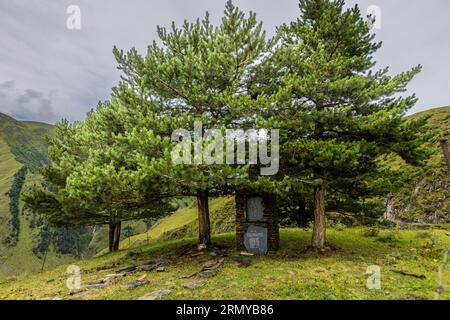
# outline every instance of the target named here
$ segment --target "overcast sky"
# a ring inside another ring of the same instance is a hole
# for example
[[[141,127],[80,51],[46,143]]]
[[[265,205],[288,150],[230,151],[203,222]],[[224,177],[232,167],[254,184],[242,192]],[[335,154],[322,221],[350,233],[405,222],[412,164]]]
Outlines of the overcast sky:
[[[34,120],[52,123],[64,117],[72,121],[83,119],[87,111],[96,106],[98,101],[108,99],[113,86],[119,82],[119,76],[111,50],[114,45],[126,50],[134,46],[142,53],[155,37],[157,25],[169,26],[172,20],[180,24],[184,19],[192,20],[203,15],[206,10],[210,12],[213,22],[219,22],[226,0],[68,0],[0,0],[0,111],[23,120]],[[364,13],[371,6],[379,6],[381,29],[376,31],[378,40],[385,44],[376,56],[380,68],[389,65],[393,74],[403,71],[421,63],[425,69],[408,87],[419,96],[419,100],[413,112],[450,104],[450,20],[448,16],[450,9],[450,0],[351,0],[347,4],[358,3]],[[269,35],[273,34],[277,25],[294,20],[299,14],[297,0],[235,0],[236,4],[243,9],[255,11]],[[66,11],[70,5],[77,5],[81,10],[81,30],[69,30],[66,24],[69,15]]]

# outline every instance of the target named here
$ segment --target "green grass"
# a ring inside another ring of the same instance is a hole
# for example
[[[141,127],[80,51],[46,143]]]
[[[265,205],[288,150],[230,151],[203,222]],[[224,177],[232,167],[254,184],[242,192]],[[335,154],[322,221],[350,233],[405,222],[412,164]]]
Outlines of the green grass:
[[[8,195],[9,192],[14,180],[14,174],[20,169],[22,165],[16,161],[14,155],[9,151],[9,147],[5,141],[0,136],[0,209],[0,274],[7,272],[9,268],[5,261],[7,259],[8,255],[3,245],[3,241],[10,233],[10,224],[9,224],[11,217],[9,205],[10,199]]]
[[[198,212],[195,204],[178,210],[173,214],[160,220],[147,232],[122,240],[120,245],[122,249],[135,247],[153,242],[158,239],[179,239],[185,237],[195,237],[198,233]],[[234,230],[235,224],[235,218],[233,214],[235,211],[234,197],[221,197],[223,198],[210,199],[209,205],[210,211],[211,228],[213,233],[222,233]],[[104,249],[101,253],[106,253]]]
[[[91,280],[100,279],[102,275],[113,272],[120,265],[124,266],[155,257],[166,256],[175,257],[164,273],[148,273],[148,285],[132,290],[123,289],[119,284],[135,279],[137,275],[130,276],[109,287],[93,291],[84,298],[119,299],[134,299],[146,293],[162,288],[172,288],[168,299],[188,298],[263,299],[397,299],[432,298],[437,281],[436,269],[441,259],[444,247],[450,246],[449,238],[444,231],[432,231],[438,241],[436,247],[430,248],[430,238],[416,237],[416,231],[401,231],[394,237],[384,230],[377,237],[365,237],[361,229],[330,230],[328,240],[341,250],[320,254],[301,252],[309,243],[310,233],[297,230],[282,230],[282,250],[263,257],[254,257],[250,268],[240,268],[228,257],[218,276],[206,280],[205,287],[193,290],[184,289],[182,283],[189,281],[178,277],[198,269],[208,258],[179,256],[179,252],[187,246],[194,247],[197,230],[197,210],[195,205],[181,209],[171,216],[161,220],[149,231],[123,240],[120,245],[124,250],[117,253],[104,255],[94,259],[77,262],[82,268],[84,285]],[[65,287],[66,265],[31,277],[25,274],[40,270],[43,261],[30,252],[38,231],[29,228],[22,214],[19,245],[12,249],[5,249],[0,242],[0,275],[22,274],[17,281],[7,281],[0,276],[0,299],[32,298],[51,298],[56,295],[67,298],[69,292]],[[8,233],[9,209],[9,198],[6,194],[11,186],[14,173],[24,164],[35,166],[45,151],[44,136],[52,133],[52,126],[33,122],[18,122],[0,113],[0,240]],[[214,233],[229,233],[213,238],[217,242],[229,247],[225,254],[233,255],[233,235],[228,232],[234,231],[234,198],[229,197],[210,200],[212,229]],[[413,201],[412,206],[416,213],[416,217],[433,212],[442,195],[448,195],[449,189],[440,189],[438,184],[435,189]],[[411,116],[432,115],[427,126],[435,133],[450,135],[450,106]],[[379,265],[382,269],[382,290],[369,290],[365,288],[367,265]],[[106,232],[99,231],[91,244],[91,251],[96,252],[107,245]],[[71,262],[71,257],[57,256],[50,251],[46,262],[47,269],[60,263]],[[430,172],[444,162],[436,141],[434,141],[435,153],[430,161]],[[398,274],[395,270],[425,274],[428,279],[422,280]],[[26,183],[27,187],[39,181],[39,177],[29,173]],[[399,206],[409,199],[410,190],[406,190],[398,199]],[[447,212],[449,196],[438,209],[443,212]],[[430,181],[442,181],[441,176],[429,175]],[[450,288],[448,281],[444,287]],[[137,229],[143,231],[141,225]]]
[[[415,222],[419,221],[428,223],[445,222],[450,221],[450,194],[449,181],[446,162],[438,139],[443,136],[450,138],[450,107],[442,107],[421,112],[408,117],[411,119],[417,119],[426,116],[428,119],[424,133],[431,134],[432,139],[424,145],[431,151],[430,158],[427,160],[425,165],[418,168],[409,165],[399,157],[388,157],[385,162],[390,168],[407,170],[411,175],[413,172],[415,177],[411,183],[395,193],[392,204],[395,210],[396,218],[404,221]]]
[[[23,214],[23,202],[20,205],[20,225],[19,240],[16,246],[2,249],[3,257],[2,265],[0,272],[4,275],[12,275],[32,273],[40,271],[43,263],[42,257],[38,257],[31,252],[34,245],[34,241],[38,238],[40,230],[30,228],[27,216]],[[75,258],[68,255],[58,255],[49,249],[46,259],[45,264],[46,267],[55,266],[75,260]],[[28,173],[25,182],[24,189],[37,184],[41,182],[41,177],[32,173]]]
[[[212,258],[206,254],[192,257],[191,252],[195,252],[195,239],[160,241],[144,246],[77,262],[82,271],[81,275],[82,287],[86,287],[89,282],[102,279],[106,274],[114,273],[118,269],[153,259],[167,259],[165,272],[140,272],[129,275],[104,288],[90,290],[78,299],[135,299],[159,289],[169,289],[170,293],[163,299],[432,299],[437,285],[437,267],[442,259],[443,249],[450,246],[450,239],[443,230],[432,231],[432,235],[439,240],[435,247],[431,247],[426,237],[416,235],[422,232],[412,231],[398,231],[398,241],[388,243],[378,242],[376,238],[363,236],[363,228],[351,228],[341,231],[329,230],[328,241],[335,249],[320,254],[306,250],[312,233],[296,229],[281,230],[281,249],[264,256],[251,256],[252,264],[246,268],[238,266],[230,257],[238,253],[234,248],[234,234],[219,235],[214,237],[214,242],[224,247],[217,258]],[[66,288],[66,266],[59,267],[33,276],[20,277],[16,280],[5,281],[0,284],[0,299],[51,299],[56,296],[66,299],[70,298],[70,290]],[[196,289],[187,289],[182,285],[192,280],[180,278],[199,270],[204,262],[224,256],[225,261],[218,274],[212,277],[204,278],[204,286]],[[378,265],[381,269],[381,290],[370,290],[365,286],[369,275],[365,273],[370,265]],[[136,279],[143,274],[147,274],[148,283],[135,289],[126,289],[122,285]],[[450,299],[450,273],[448,269],[444,275],[444,299]],[[398,271],[426,275],[425,280],[399,274]]]
[[[32,252],[34,241],[39,237],[39,230],[31,229],[26,217],[22,211],[23,203],[20,203],[20,223],[19,240],[16,246],[6,247],[3,243],[4,239],[11,233],[10,223],[11,215],[9,206],[10,200],[8,193],[14,180],[14,175],[21,167],[25,165],[36,171],[41,162],[46,160],[47,147],[46,146],[45,137],[53,134],[53,126],[47,124],[35,122],[23,122],[17,121],[0,113],[0,275],[6,276],[36,272],[40,270],[42,265],[42,259],[35,256]],[[54,266],[74,260],[73,257],[57,255],[50,251],[46,261],[46,266]],[[39,175],[29,172],[26,177],[23,190],[29,187],[40,183],[41,179]]]
[[[431,118],[427,122],[427,128],[435,133],[435,134],[447,136],[447,138],[450,134],[450,105],[445,107],[431,109],[411,115],[409,118],[414,119],[424,116],[428,116]]]
[[[9,151],[14,155],[17,161],[28,166],[32,171],[37,171],[40,166],[48,161],[47,156],[47,151],[46,136],[52,136],[54,133],[54,127],[48,124],[35,122],[22,122],[0,113],[0,135],[9,147]]]
[[[92,256],[100,252],[106,253],[107,250],[104,249],[108,247],[108,226],[98,226],[93,234],[93,237],[89,245],[87,252],[87,256]],[[127,238],[124,235],[124,229],[129,225],[132,229],[134,234],[141,235],[147,231],[147,226],[142,219],[135,221],[129,221],[122,223],[122,238],[125,240],[122,240],[122,246],[129,246],[132,238],[133,237]]]

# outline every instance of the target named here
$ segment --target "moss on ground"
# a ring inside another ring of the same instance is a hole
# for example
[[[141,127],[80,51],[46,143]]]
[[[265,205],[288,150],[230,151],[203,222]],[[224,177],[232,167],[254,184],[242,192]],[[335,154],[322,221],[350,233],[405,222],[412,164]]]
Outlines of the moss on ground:
[[[192,205],[191,206],[180,209],[173,214],[160,220],[147,232],[122,240],[120,246],[124,249],[136,247],[145,244],[152,243],[159,239],[171,240],[197,236],[198,232],[198,212],[196,206]],[[221,198],[210,199],[209,205],[210,211],[211,229],[214,234],[224,233],[234,231],[235,227],[235,206],[234,197],[223,197]],[[107,253],[104,249],[101,253]]]
[[[170,290],[162,299],[433,299],[437,283],[437,268],[442,259],[444,248],[450,247],[450,238],[445,230],[433,230],[424,236],[422,231],[396,231],[396,241],[379,242],[377,238],[364,236],[364,228],[348,228],[340,231],[329,229],[328,242],[335,249],[320,253],[307,250],[312,233],[296,229],[286,229],[281,232],[282,241],[280,250],[267,255],[250,257],[252,264],[243,268],[231,258],[238,253],[234,249],[234,236],[230,234],[215,236],[214,241],[222,249],[212,249],[219,256],[213,257],[206,253],[199,255],[195,254],[195,239],[171,240],[162,240],[147,245],[77,262],[81,270],[81,285],[84,289],[89,282],[96,281],[125,267],[141,264],[148,260],[163,261],[165,272],[135,272],[105,287],[87,290],[79,295],[72,296],[66,286],[67,276],[67,265],[32,276],[21,277],[0,283],[0,299],[51,299],[55,297],[66,299],[135,299],[160,289]],[[215,276],[202,278],[204,285],[195,289],[188,289],[183,285],[193,280],[182,277],[199,271],[204,263],[222,256],[225,260]],[[365,273],[371,264],[381,267],[381,290],[369,290],[366,286],[369,275]],[[124,284],[138,279],[145,275],[148,283],[133,289],[124,288]],[[444,272],[444,299],[450,299],[450,270]],[[425,276],[424,280],[398,272]],[[380,236],[393,231],[381,230]]]

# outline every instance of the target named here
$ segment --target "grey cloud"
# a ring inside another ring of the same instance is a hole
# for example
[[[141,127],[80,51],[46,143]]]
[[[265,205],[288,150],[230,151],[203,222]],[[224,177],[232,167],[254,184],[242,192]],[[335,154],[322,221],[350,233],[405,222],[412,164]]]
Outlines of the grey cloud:
[[[45,100],[49,101],[47,100],[49,99],[45,99],[43,94],[42,93],[32,89],[26,89],[24,93],[20,94],[16,99],[17,103],[21,104],[25,104],[29,103],[33,100],[39,100],[42,102]]]
[[[156,37],[156,25],[170,26],[171,20],[179,24],[185,19],[192,20],[203,15],[206,10],[210,11],[212,22],[219,23],[226,0],[132,0],[128,1],[116,0],[16,0],[12,1],[0,1],[0,85],[11,86],[6,91],[0,88],[0,112],[12,113],[11,106],[5,105],[5,98],[9,104],[13,104],[17,114],[28,119],[50,121],[64,117],[70,120],[81,120],[90,109],[96,107],[98,100],[105,100],[110,97],[111,89],[120,79],[111,51],[114,44],[125,50],[135,47],[144,54],[146,48]],[[348,5],[358,4],[364,13],[370,5],[380,6],[382,29],[376,30],[377,38],[385,44],[376,57],[379,67],[390,66],[393,74],[404,71],[418,64],[423,64],[425,70],[410,84],[408,93],[416,92],[419,99],[414,111],[450,104],[450,99],[447,86],[450,81],[450,42],[447,36],[450,32],[450,19],[446,18],[450,10],[450,0],[425,1],[421,0],[347,0]],[[270,35],[274,32],[277,25],[295,20],[299,13],[298,0],[235,0],[236,4],[246,11],[254,10]],[[74,4],[81,8],[81,30],[70,30],[66,29],[67,7]],[[30,99],[37,93],[41,94],[31,100],[31,106],[16,100]],[[7,93],[14,88],[16,94]],[[44,108],[50,105],[52,109]]]
[[[55,114],[52,103],[52,93],[46,93],[31,89],[26,89],[23,91],[18,91],[14,81],[11,80],[0,83],[0,104],[2,107],[0,110],[20,120],[34,120],[38,119],[41,121],[52,123],[58,120],[59,117]]]
[[[0,91],[12,89],[14,87],[15,83],[15,81],[13,80],[9,80],[11,81],[6,81],[2,83],[0,83]]]

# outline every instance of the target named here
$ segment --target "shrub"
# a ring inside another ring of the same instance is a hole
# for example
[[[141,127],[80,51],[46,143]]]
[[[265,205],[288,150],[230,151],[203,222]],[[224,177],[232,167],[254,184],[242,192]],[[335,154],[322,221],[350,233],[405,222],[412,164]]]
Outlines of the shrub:
[[[9,236],[4,240],[4,244],[9,247],[12,247],[18,244],[17,243],[19,238],[20,226],[20,210],[19,206],[20,196],[25,180],[28,168],[25,165],[14,174],[14,179],[9,192],[10,202],[9,207],[11,215],[11,223],[10,221],[11,228],[11,232]]]
[[[396,230],[389,230],[389,231],[382,233],[384,234],[378,235],[376,240],[380,242],[387,243],[397,242],[399,240],[398,231]]]
[[[377,219],[376,225],[380,228],[393,228],[397,227],[397,224],[394,222],[390,220],[384,218],[384,217]]]
[[[377,237],[379,234],[379,229],[375,227],[370,227],[372,228],[367,228],[363,230],[362,235],[365,237]]]
[[[433,236],[430,232],[424,231],[426,232],[420,232],[416,233],[415,237],[418,239],[432,239],[433,237]]]
[[[346,225],[342,223],[339,222],[334,225],[335,230],[340,231],[344,231],[346,229]]]
[[[426,240],[426,244],[425,242],[421,247],[420,245],[419,251],[420,255],[425,256],[433,257],[436,258],[440,258],[442,254],[442,253],[446,248],[446,244],[442,242],[436,234],[431,232],[419,232],[416,234],[416,238]]]

